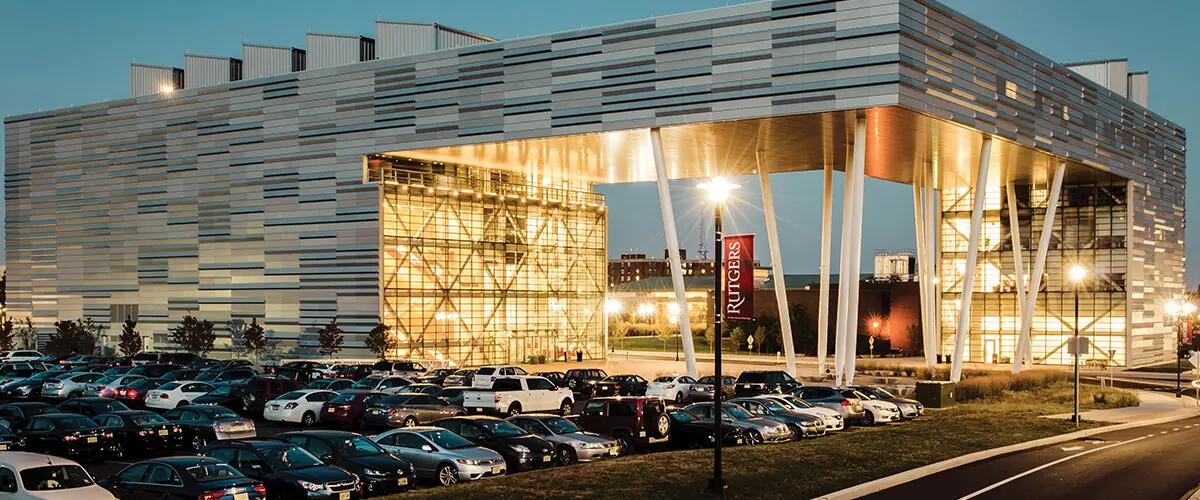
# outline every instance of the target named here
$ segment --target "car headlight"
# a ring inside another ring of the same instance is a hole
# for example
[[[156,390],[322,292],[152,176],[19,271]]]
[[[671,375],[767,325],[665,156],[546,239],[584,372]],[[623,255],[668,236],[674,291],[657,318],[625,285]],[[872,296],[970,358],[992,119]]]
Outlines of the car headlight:
[[[510,445],[510,447],[514,452],[525,454],[530,453],[530,449],[523,445]]]
[[[19,388],[15,391],[21,394],[27,394],[32,390],[32,386],[24,386]]]
[[[810,427],[816,424],[814,423],[816,422],[808,421],[803,421],[799,423],[801,424],[800,425],[804,427]]]
[[[385,472],[371,469],[364,469],[363,472],[365,475],[372,476],[385,476],[386,474]]]
[[[605,448],[605,443],[593,443],[585,442],[581,443],[579,447],[582,449],[601,449]]]
[[[324,485],[310,482],[302,480],[299,480],[298,483],[303,489],[310,491],[320,491],[324,489]]]
[[[483,462],[480,460],[464,459],[457,459],[456,462],[460,464],[467,465],[481,465]]]

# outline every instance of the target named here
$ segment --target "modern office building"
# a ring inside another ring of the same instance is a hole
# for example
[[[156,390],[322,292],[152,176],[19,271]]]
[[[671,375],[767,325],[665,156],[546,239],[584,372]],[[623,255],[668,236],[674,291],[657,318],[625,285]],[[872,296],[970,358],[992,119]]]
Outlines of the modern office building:
[[[833,171],[845,171],[840,275],[860,275],[863,176],[913,184],[920,305],[926,345],[961,362],[1013,359],[1023,331],[1029,331],[1031,361],[1061,363],[1066,334],[1074,328],[1063,266],[1079,262],[1093,271],[1083,287],[1080,329],[1101,347],[1091,352],[1116,365],[1142,365],[1171,358],[1174,332],[1158,306],[1183,291],[1185,130],[1146,107],[1146,77],[1122,72],[1120,64],[1092,63],[1078,72],[932,0],[776,0],[496,42],[466,33],[392,26],[408,35],[310,36],[308,50],[247,46],[237,80],[193,88],[178,67],[140,73],[133,98],[8,117],[5,136],[9,309],[48,332],[55,319],[85,316],[107,321],[132,312],[145,332],[162,335],[185,314],[209,319],[223,327],[232,319],[258,318],[285,347],[313,345],[316,328],[335,316],[348,332],[345,355],[370,355],[360,347],[365,332],[381,317],[401,341],[397,355],[445,357],[464,363],[518,361],[538,351],[582,350],[587,358],[604,357],[606,210],[595,184],[658,181],[668,247],[679,250],[667,180],[753,175],[770,194],[770,174],[805,171],[824,186],[822,225],[831,228]],[[825,327],[838,333],[830,352],[847,352],[858,301],[858,284],[837,289],[839,314]],[[773,206],[764,199],[769,230],[760,248],[777,247]],[[678,302],[687,300],[677,261],[671,271]],[[825,276],[834,242],[827,229],[821,239]],[[838,357],[838,373],[853,372],[853,358]],[[783,261],[774,258],[774,274],[783,275]]]
[[[608,264],[608,283],[610,288],[622,284],[654,277],[671,277],[669,252],[664,249],[663,258],[650,258],[646,254],[636,253],[629,253],[621,254],[618,259],[609,259]],[[688,260],[686,249],[680,249],[680,263],[682,272],[685,277],[694,276],[712,276],[714,272],[715,262],[711,259],[703,257]]]

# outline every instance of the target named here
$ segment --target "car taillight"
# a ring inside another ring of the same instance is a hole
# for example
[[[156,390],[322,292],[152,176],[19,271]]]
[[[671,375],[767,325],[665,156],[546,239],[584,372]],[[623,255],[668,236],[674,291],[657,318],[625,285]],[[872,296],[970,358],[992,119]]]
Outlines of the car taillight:
[[[224,432],[224,427],[221,423],[217,422],[218,423],[214,423],[213,427],[216,432]]]
[[[265,485],[261,483],[257,483],[253,488],[255,492],[265,497],[267,493],[267,489]]]
[[[298,403],[296,402],[292,402],[285,405],[284,409],[289,410],[294,409],[298,407]]]
[[[137,398],[138,396],[138,391],[136,390],[132,390],[132,389],[127,391],[126,396],[130,398]]]
[[[842,400],[840,403],[841,406],[846,407],[847,407],[851,406],[851,403],[847,400]]]
[[[226,490],[212,490],[214,491],[203,492],[198,498],[198,500],[219,500],[227,495]]]
[[[161,399],[169,399],[169,395],[166,393],[161,393],[160,396]]]
[[[670,389],[675,388],[675,384],[668,384],[666,387],[666,389]]]

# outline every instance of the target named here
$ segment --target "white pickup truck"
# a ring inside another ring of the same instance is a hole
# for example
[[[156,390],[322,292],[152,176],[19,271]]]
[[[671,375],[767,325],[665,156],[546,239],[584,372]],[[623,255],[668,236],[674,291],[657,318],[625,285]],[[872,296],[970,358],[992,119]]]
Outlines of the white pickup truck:
[[[560,388],[546,378],[533,376],[511,376],[496,379],[490,388],[484,389],[471,388],[463,392],[463,406],[471,413],[498,413],[510,416],[528,412],[549,412],[556,411],[563,415],[571,414],[574,398],[572,391],[566,388]]]

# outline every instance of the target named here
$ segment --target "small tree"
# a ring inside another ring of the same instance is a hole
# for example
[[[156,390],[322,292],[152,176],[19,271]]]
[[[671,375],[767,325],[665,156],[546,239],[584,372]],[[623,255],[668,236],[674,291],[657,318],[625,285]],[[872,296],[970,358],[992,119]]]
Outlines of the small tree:
[[[3,323],[0,323],[0,350],[4,350],[6,351],[14,349],[14,335],[15,325],[11,318],[6,318]]]
[[[95,349],[95,338],[90,331],[84,328],[81,321],[64,320],[55,322],[56,331],[50,337],[45,349],[51,354],[60,355],[71,355],[83,353],[93,353]]]
[[[242,347],[247,354],[253,356],[257,362],[270,346],[265,331],[261,325],[257,323],[256,318],[252,318],[251,324],[247,326],[242,333]]]
[[[192,316],[188,315],[183,318],[179,326],[169,329],[171,341],[185,351],[200,356],[204,356],[213,349],[216,337],[213,323],[207,320],[199,320]]]
[[[100,346],[96,346],[96,341],[104,337],[105,326],[95,322],[88,316],[77,321],[77,323],[84,332],[92,338],[93,347],[93,351],[90,351],[89,354]],[[105,344],[107,342],[102,342],[101,345]]]
[[[38,349],[38,341],[36,329],[33,325],[31,318],[27,317],[17,322],[16,333],[16,342],[24,349]]]
[[[390,335],[388,327],[380,321],[369,332],[365,342],[366,347],[376,354],[380,360],[386,359],[387,353],[396,348],[396,340]]]
[[[118,347],[120,352],[125,356],[134,356],[143,350],[144,344],[141,334],[136,330],[137,322],[131,318],[127,317],[122,326],[122,330],[120,334]]]
[[[318,340],[319,347],[318,351],[323,355],[331,357],[342,349],[341,345],[344,343],[343,330],[336,324],[336,317],[320,329]]]

